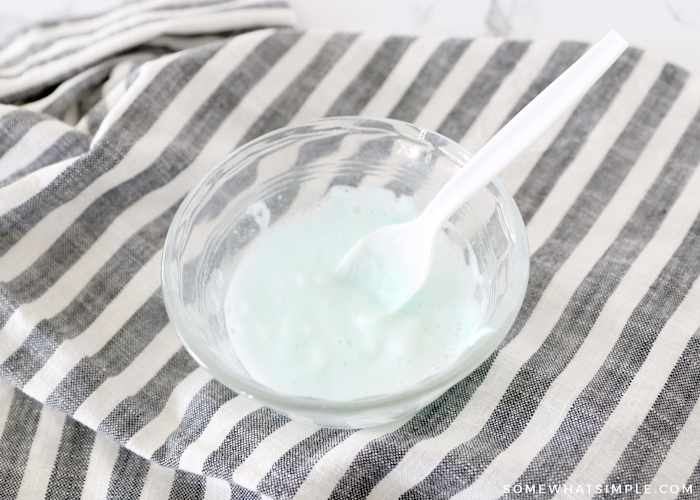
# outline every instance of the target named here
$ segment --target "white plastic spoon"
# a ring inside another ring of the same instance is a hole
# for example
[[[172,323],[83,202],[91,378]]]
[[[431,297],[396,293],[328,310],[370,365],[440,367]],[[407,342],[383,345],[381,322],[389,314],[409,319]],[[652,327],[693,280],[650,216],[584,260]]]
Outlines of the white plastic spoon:
[[[450,216],[474,194],[489,183],[528,148],[568,109],[575,104],[625,50],[629,44],[613,30],[593,47],[525,107],[480,149],[471,159],[436,195],[419,217],[410,222],[382,227],[356,243],[337,266],[336,272],[341,278],[370,290],[388,312],[394,312],[406,304],[421,287],[427,278],[432,264],[438,234]]]

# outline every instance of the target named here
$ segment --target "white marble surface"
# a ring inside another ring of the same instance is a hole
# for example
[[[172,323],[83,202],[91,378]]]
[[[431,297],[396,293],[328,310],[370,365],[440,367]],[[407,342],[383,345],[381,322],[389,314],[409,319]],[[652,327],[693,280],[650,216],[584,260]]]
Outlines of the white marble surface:
[[[492,34],[518,39],[549,38],[596,41],[613,28],[635,45],[652,51],[700,75],[700,0],[288,0],[299,16],[299,28],[320,27],[350,31],[382,31],[403,34],[440,34],[469,37]],[[14,26],[35,20],[87,15],[106,10],[126,0],[0,0],[0,30],[6,33]]]
[[[300,27],[324,27],[354,30],[380,30],[401,33],[419,34],[430,33],[469,37],[490,34],[519,39],[549,38],[579,40],[593,42],[599,39],[613,28],[635,45],[652,51],[700,75],[700,0],[351,0],[288,0],[298,13]]]

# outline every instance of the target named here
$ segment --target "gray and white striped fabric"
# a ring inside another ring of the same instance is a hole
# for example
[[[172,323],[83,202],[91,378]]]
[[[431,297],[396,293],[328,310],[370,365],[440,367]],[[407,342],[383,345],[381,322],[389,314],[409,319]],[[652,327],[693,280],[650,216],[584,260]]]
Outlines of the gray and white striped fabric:
[[[700,108],[700,79],[641,50],[629,49],[577,106],[502,176],[522,211],[531,244],[531,278],[523,309],[502,345],[480,368],[406,423],[362,430],[329,430],[296,423],[219,384],[186,353],[167,319],[160,290],[159,264],[165,233],[178,205],[194,183],[234,147],[288,123],[332,115],[386,116],[417,123],[477,150],[514,114],[586,50],[586,44],[545,40],[531,42],[293,31],[294,15],[284,3],[263,0],[149,1],[129,4],[104,16],[26,30],[0,51],[0,146],[0,498],[123,499],[356,499],[635,498],[650,490],[651,498],[700,498]]]

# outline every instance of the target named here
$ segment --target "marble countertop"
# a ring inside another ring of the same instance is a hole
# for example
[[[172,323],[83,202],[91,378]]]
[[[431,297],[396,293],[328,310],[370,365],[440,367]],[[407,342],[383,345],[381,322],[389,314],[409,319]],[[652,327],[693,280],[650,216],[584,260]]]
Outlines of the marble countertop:
[[[653,52],[700,75],[700,1],[696,0],[429,0],[356,0],[349,2],[342,0],[288,0],[299,14],[299,27],[324,27],[353,30],[378,30],[414,34],[442,34],[470,37],[482,35],[495,35],[518,39],[554,38],[595,42],[613,29],[629,40],[631,44]]]
[[[633,45],[653,51],[667,60],[700,74],[700,1],[694,0],[406,0],[288,0],[299,15],[299,28],[321,27],[347,31],[381,31],[402,34],[438,34],[467,37],[495,35],[518,39],[554,38],[595,42],[611,29],[615,29]],[[0,31],[9,32],[7,28],[36,20],[87,15],[110,9],[126,0],[24,0],[20,2],[3,2],[0,6]]]

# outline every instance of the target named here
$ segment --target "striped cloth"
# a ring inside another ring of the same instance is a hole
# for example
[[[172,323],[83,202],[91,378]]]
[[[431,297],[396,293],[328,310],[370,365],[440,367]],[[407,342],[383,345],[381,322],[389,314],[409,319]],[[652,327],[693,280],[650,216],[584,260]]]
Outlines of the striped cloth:
[[[400,119],[433,129],[476,151],[511,117],[586,50],[587,44],[550,41],[516,42],[492,38],[458,39],[291,30],[295,17],[284,3],[264,0],[146,0],[102,16],[28,30],[0,49],[0,142],[0,498],[99,499],[353,499],[638,498],[700,498],[700,168],[700,79],[643,51],[630,48],[578,104],[502,176],[522,211],[531,244],[531,276],[524,306],[502,345],[482,366],[409,421],[360,431],[323,429],[296,423],[223,386],[197,365],[181,345],[164,311],[159,276],[161,249],[173,213],[193,184],[234,147],[285,124],[325,116],[359,114]]]

